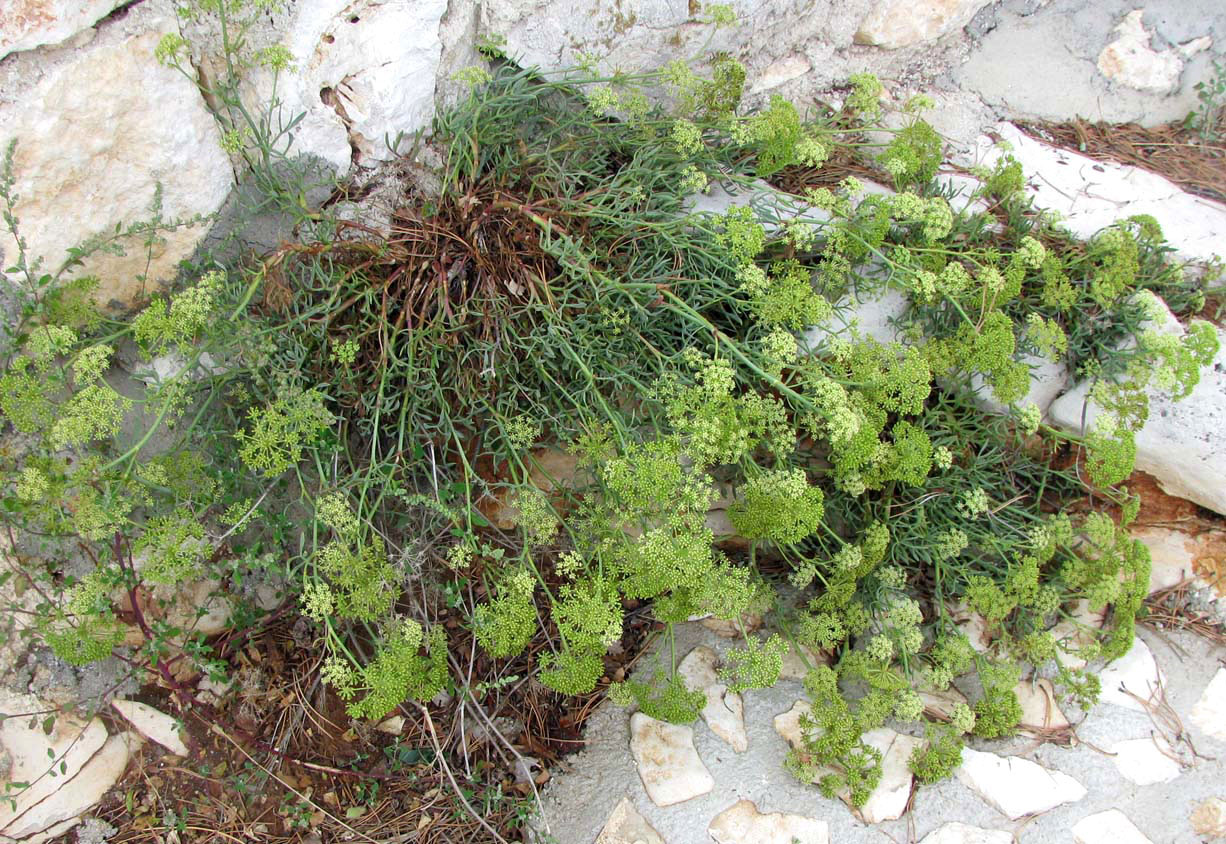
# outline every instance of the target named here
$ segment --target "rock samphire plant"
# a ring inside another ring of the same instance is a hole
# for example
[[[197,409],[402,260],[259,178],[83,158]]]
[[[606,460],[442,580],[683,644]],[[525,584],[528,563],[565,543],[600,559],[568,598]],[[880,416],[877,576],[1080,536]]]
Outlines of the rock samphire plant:
[[[803,682],[814,704],[788,764],[801,777],[862,803],[880,775],[880,754],[861,737],[892,718],[926,733],[911,767],[927,783],[951,772],[966,734],[992,738],[1014,732],[1022,714],[1013,689],[1026,666],[1047,666],[1065,694],[1088,707],[1098,683],[1060,657],[1108,660],[1127,652],[1148,582],[1148,553],[1126,530],[1140,503],[1126,487],[1150,395],[1186,396],[1218,349],[1213,326],[1192,321],[1182,336],[1158,328],[1166,305],[1187,316],[1204,301],[1148,217],[1123,220],[1082,243],[1028,203],[1020,166],[1006,156],[965,198],[937,178],[943,142],[922,117],[926,97],[908,102],[900,128],[881,129],[878,81],[853,76],[841,108],[798,107],[779,97],[745,109],[743,65],[721,53],[642,73],[601,73],[594,63],[555,74],[520,67],[492,46],[483,65],[462,72],[468,92],[438,116],[425,144],[438,153],[438,190],[411,190],[383,237],[304,212],[307,237],[255,262],[228,266],[200,262],[184,288],[120,319],[93,307],[90,279],[43,273],[20,258],[5,276],[20,301],[0,381],[0,408],[10,429],[3,516],[20,576],[43,596],[26,633],[75,665],[116,655],[156,670],[168,657],[223,671],[209,640],[189,644],[148,608],[138,654],[124,634],[157,589],[205,578],[234,593],[245,579],[281,575],[315,634],[321,676],[355,718],[379,719],[411,700],[423,707],[441,691],[482,696],[455,667],[454,637],[470,634],[503,674],[529,674],[562,697],[601,689],[659,719],[693,720],[703,699],[681,681],[668,648],[656,675],[609,684],[605,659],[632,613],[647,614],[664,630],[703,613],[738,624],[743,640],[724,660],[727,687],[741,691],[775,684],[787,649],[830,655]],[[1051,429],[1027,400],[1032,362],[1044,356],[1091,380],[1100,415],[1080,436]],[[294,125],[253,116],[233,84],[223,99],[227,143],[273,187]],[[907,299],[892,342],[857,329],[855,303],[892,293]],[[920,696],[973,676],[976,693],[946,716],[928,716]],[[707,511],[726,493],[732,534],[713,534]],[[10,154],[2,193],[16,234]],[[115,365],[154,372],[144,384],[118,378]],[[174,40],[160,52],[183,67],[186,45]],[[874,173],[892,189],[872,190],[850,172]],[[750,633],[747,616],[766,616],[770,634]],[[1086,611],[1106,613],[1103,628],[1086,624]],[[743,198],[708,212],[713,196]]]

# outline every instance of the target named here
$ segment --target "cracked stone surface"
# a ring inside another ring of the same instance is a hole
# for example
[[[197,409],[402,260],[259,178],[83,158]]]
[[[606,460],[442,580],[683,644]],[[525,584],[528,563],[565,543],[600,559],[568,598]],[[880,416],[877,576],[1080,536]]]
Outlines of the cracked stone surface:
[[[856,43],[894,49],[930,41],[967,24],[979,9],[986,5],[989,0],[883,0],[877,2],[862,22],[855,35]]]
[[[985,829],[958,822],[951,822],[945,824],[927,835],[921,840],[920,844],[1012,844],[1013,838],[1011,833],[998,830]]]
[[[1226,668],[1219,668],[1202,695],[1191,711],[1191,721],[1208,735],[1220,740],[1226,741]]]
[[[0,19],[0,60],[10,53],[63,42],[95,23],[121,4],[124,0],[6,0],[4,15]]]
[[[1006,816],[1013,819],[1046,811],[1062,804],[1081,800],[1088,793],[1083,785],[1066,774],[1046,768],[1032,761],[1016,757],[1003,757],[995,754],[978,751],[968,747],[963,751],[962,762],[956,773],[958,779]]]
[[[1072,827],[1073,838],[1076,844],[1151,844],[1150,839],[1143,834],[1123,812],[1117,809],[1112,809],[1107,811],[1087,816]]]
[[[1150,410],[1147,422],[1136,435],[1136,468],[1154,476],[1165,493],[1191,501],[1215,512],[1226,514],[1226,487],[1220,480],[1226,473],[1226,450],[1221,447],[1220,419],[1226,418],[1226,341],[1226,331],[1216,330],[1222,347],[1210,366],[1201,370],[1201,378],[1188,397],[1178,402],[1172,402],[1161,394],[1150,393]],[[1049,418],[1055,426],[1078,433],[1082,430],[1084,407],[1087,430],[1100,413],[1100,408],[1088,398],[1090,385],[1084,380],[1056,400],[1049,409]],[[1181,335],[1184,329],[1167,310],[1156,328]],[[1226,243],[1226,236],[1218,235],[1218,244]]]
[[[630,751],[632,714],[606,703],[590,718],[586,735],[592,744],[574,759],[571,770],[555,776],[544,794],[545,810],[558,841],[593,842],[622,798],[628,799],[666,844],[712,844],[708,828],[721,813],[743,799],[766,813],[801,816],[826,823],[831,841],[841,844],[880,844],[887,837],[933,844],[1006,844],[1018,830],[1023,844],[1068,844],[1073,826],[1086,818],[1120,807],[1145,837],[1162,844],[1200,844],[1207,839],[1194,830],[1193,815],[1207,825],[1226,780],[1226,741],[1212,737],[1190,717],[1226,650],[1182,630],[1166,630],[1158,637],[1140,627],[1140,647],[1155,666],[1164,668],[1163,707],[1184,722],[1201,757],[1194,757],[1185,743],[1143,711],[1100,702],[1084,715],[1059,701],[1075,725],[1077,741],[1066,747],[1063,735],[1043,742],[1044,732],[989,743],[972,738],[960,776],[915,789],[910,809],[897,819],[867,822],[838,798],[824,798],[813,784],[796,781],[782,766],[790,744],[799,741],[799,716],[809,708],[800,680],[784,679],[771,689],[755,689],[742,693],[748,749],[738,754],[701,719],[693,725],[688,741],[714,783],[710,790],[681,802],[659,807],[651,800]],[[1125,752],[1160,739],[1187,766],[1173,779],[1138,785],[1122,773],[1112,750],[1122,744]],[[737,645],[693,622],[676,628],[675,648],[682,655],[704,646],[719,656]],[[922,740],[911,725],[890,723],[887,729],[914,743]],[[967,781],[966,772],[973,769],[984,776],[979,789]]]
[[[1106,703],[1141,712],[1145,711],[1144,702],[1153,699],[1159,688],[1165,681],[1165,677],[1145,642],[1138,637],[1127,654],[1106,666],[1100,673],[1101,691],[1099,702]]]
[[[714,786],[714,781],[695,749],[693,741],[693,731],[690,727],[666,723],[636,712],[631,718],[631,737],[630,748],[648,796],[657,806],[669,806],[708,793]]]
[[[1159,94],[1169,94],[1178,84],[1186,59],[1213,46],[1213,37],[1204,36],[1189,41],[1182,45],[1158,51],[1151,44],[1152,34],[1145,29],[1143,22],[1144,10],[1138,8],[1128,13],[1115,29],[1116,39],[1107,45],[1097,57],[1097,67],[1106,78],[1134,89]]]
[[[908,766],[908,762],[913,751],[924,744],[923,740],[886,728],[882,728],[864,733],[863,741],[882,753],[882,773],[880,781],[863,806],[856,813],[867,823],[872,824],[901,817],[910,798],[913,776]]]
[[[172,753],[185,757],[189,755],[188,748],[180,736],[179,724],[174,718],[146,704],[136,701],[117,699],[112,702],[113,708],[133,725],[135,729],[147,738],[164,747]]]
[[[999,123],[992,131],[1010,146],[1008,154],[1020,161],[1028,177],[1026,190],[1038,207],[1058,212],[1063,225],[1079,237],[1088,238],[1117,220],[1137,214],[1150,214],[1156,218],[1180,257],[1203,261],[1222,251],[1226,228],[1226,206],[1188,193],[1161,176],[1139,168],[1095,160],[1072,151],[1048,145],[1024,133],[1011,123]],[[993,138],[986,135],[979,140],[976,151],[965,160],[989,166],[1005,154]]]
[[[138,4],[122,19],[40,74],[21,73],[17,85],[0,92],[0,146],[15,140],[14,163],[16,209],[29,260],[42,259],[48,272],[64,263],[66,250],[90,238],[113,234],[116,224],[149,220],[151,202],[160,186],[164,220],[211,214],[223,205],[234,181],[230,163],[221,148],[217,126],[192,83],[176,71],[159,65],[152,54],[162,35],[178,31],[173,14]],[[102,282],[95,295],[99,302],[128,304],[147,287],[137,276],[147,273],[149,290],[176,277],[180,261],[189,256],[205,233],[204,225],[187,225],[161,234],[163,240],[148,256],[137,238],[120,239],[128,254],[94,253],[70,276],[96,275]],[[8,267],[17,259],[17,244],[7,229],[0,233],[0,250]],[[74,143],[56,142],[65,138],[76,138]]]
[[[717,844],[829,844],[830,840],[828,825],[823,821],[792,814],[776,813],[761,813],[752,801],[740,800],[714,818],[708,828],[708,833]]]
[[[643,817],[628,798],[623,798],[614,809],[594,844],[665,844],[659,835]]]
[[[1014,691],[1022,708],[1021,726],[1028,729],[1042,731],[1060,730],[1069,727],[1070,723],[1058,704],[1056,692],[1050,679],[1023,680],[1015,687]]]
[[[42,718],[6,717],[0,725],[0,756],[8,762],[0,776],[0,791],[11,782],[29,782],[31,787],[12,793],[12,799],[0,800],[0,839],[48,840],[72,828],[81,820],[81,815],[93,807],[120,778],[132,753],[143,741],[137,734],[126,732],[108,736],[106,728],[98,717],[84,721],[71,716],[59,715],[46,733],[43,729]],[[0,714],[11,716],[46,711],[47,703],[33,696],[17,694],[0,689]]]
[[[1170,744],[1162,736],[1153,736],[1148,738],[1127,740],[1110,745],[1109,752],[1115,755],[1112,760],[1124,778],[1137,785],[1148,785],[1172,781],[1182,773],[1183,767]]]
[[[740,694],[729,691],[719,679],[717,671],[719,658],[715,651],[705,646],[699,646],[693,650],[682,660],[677,669],[685,684],[691,691],[702,691],[705,696],[705,703],[701,716],[713,732],[728,743],[736,752],[745,752],[748,742],[744,724],[743,702]]]

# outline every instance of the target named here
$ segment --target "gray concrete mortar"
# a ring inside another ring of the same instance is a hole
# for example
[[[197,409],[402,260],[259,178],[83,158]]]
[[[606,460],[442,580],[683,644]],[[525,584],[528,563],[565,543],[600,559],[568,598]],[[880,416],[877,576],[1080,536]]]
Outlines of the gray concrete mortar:
[[[822,797],[815,787],[800,783],[781,767],[787,744],[773,729],[773,718],[804,696],[799,681],[782,680],[773,688],[744,693],[749,750],[737,755],[701,721],[693,725],[695,747],[717,783],[709,794],[666,808],[656,807],[647,796],[628,749],[630,711],[606,702],[587,723],[588,747],[555,774],[544,796],[544,815],[557,844],[591,844],[618,800],[627,795],[668,844],[711,844],[706,831],[709,820],[741,798],[753,801],[760,811],[794,813],[827,821],[832,842],[847,844],[915,841],[952,819],[985,828],[1011,831],[1025,844],[1071,841],[1070,826],[1088,815],[1118,807],[1156,844],[1191,844],[1199,840],[1190,827],[1189,814],[1205,798],[1226,795],[1226,743],[1204,735],[1186,719],[1226,651],[1193,634],[1174,632],[1158,635],[1141,632],[1167,676],[1166,698],[1182,719],[1201,758],[1173,782],[1141,787],[1124,780],[1104,750],[1116,741],[1148,737],[1154,726],[1145,714],[1099,703],[1076,729],[1081,744],[1067,748],[1023,738],[993,742],[973,742],[977,749],[1028,758],[1076,778],[1088,791],[1085,798],[1028,820],[1010,821],[955,778],[916,790],[911,811],[898,820],[868,826],[856,819],[842,802]],[[678,658],[701,643],[722,652],[735,645],[695,623],[678,627],[676,645]],[[649,674],[654,658],[649,655],[640,664]]]

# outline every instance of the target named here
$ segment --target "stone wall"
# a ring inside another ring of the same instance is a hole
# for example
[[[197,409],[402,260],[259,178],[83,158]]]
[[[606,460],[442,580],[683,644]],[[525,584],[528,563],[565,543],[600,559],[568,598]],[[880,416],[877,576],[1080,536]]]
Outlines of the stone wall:
[[[339,177],[361,177],[395,155],[397,140],[429,125],[437,106],[462,90],[451,74],[476,60],[475,43],[501,37],[511,57],[554,69],[591,55],[608,70],[636,70],[677,58],[725,49],[748,64],[751,101],[778,92],[802,104],[826,96],[852,72],[878,73],[897,99],[922,89],[936,96],[935,122],[954,144],[966,147],[995,119],[1023,117],[1161,121],[1180,118],[1195,104],[1194,83],[1207,77],[1209,57],[1226,38],[1226,12],[1211,0],[1086,0],[734,0],[739,26],[711,33],[695,0],[300,0],[261,13],[250,38],[253,49],[279,43],[292,53],[295,65],[277,86],[284,116],[303,115],[294,132],[293,151],[318,158]],[[74,272],[98,274],[102,301],[128,304],[157,283],[170,280],[207,231],[208,223],[184,224],[147,249],[140,237],[116,238],[114,226],[149,219],[157,190],[163,219],[207,216],[219,210],[235,185],[236,168],[220,147],[218,129],[193,81],[156,63],[152,50],[165,33],[180,33],[195,45],[190,67],[205,78],[219,71],[220,51],[215,33],[176,14],[172,0],[9,0],[0,23],[0,144],[15,141],[16,210],[29,257],[53,271],[69,246],[100,237],[127,247],[126,254],[100,252]],[[253,105],[271,95],[271,73],[257,69],[246,92]],[[0,240],[6,267],[15,261],[17,243],[6,234]]]

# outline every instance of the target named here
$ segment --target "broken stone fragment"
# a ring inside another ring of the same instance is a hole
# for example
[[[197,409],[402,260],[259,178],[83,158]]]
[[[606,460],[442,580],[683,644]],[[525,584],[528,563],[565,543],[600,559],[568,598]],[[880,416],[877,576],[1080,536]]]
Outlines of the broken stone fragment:
[[[855,810],[857,815],[867,823],[876,823],[901,817],[910,798],[913,776],[908,764],[911,755],[917,747],[923,744],[922,740],[902,734],[888,728],[879,728],[864,733],[862,740],[882,753],[882,776],[863,806]],[[774,729],[794,750],[804,747],[800,719],[811,711],[811,704],[799,699],[790,710],[774,717]],[[840,798],[849,803],[851,796],[847,792],[839,794]]]
[[[623,797],[614,808],[594,844],[666,844],[656,831],[646,820],[628,798]]]
[[[1013,844],[1013,834],[1005,831],[984,829],[957,822],[948,822],[927,835],[921,840],[920,844]]]
[[[7,757],[8,763],[4,772],[4,782],[28,782],[30,787],[12,792],[11,799],[0,800],[0,834],[14,836],[32,834],[83,811],[62,786],[75,778],[107,741],[107,730],[98,718],[85,721],[66,715],[56,716],[47,733],[43,728],[49,705],[37,697],[0,690],[0,713],[7,716],[0,725],[0,756]],[[29,818],[35,807],[40,807],[41,824],[33,823]],[[53,769],[60,775],[53,777],[47,773]]]
[[[1191,721],[1207,735],[1226,741],[1226,669],[1219,669],[1191,711]]]
[[[718,844],[829,844],[830,838],[827,822],[793,814],[775,813],[761,813],[753,802],[742,799],[715,817],[708,827],[708,834]]]
[[[1012,819],[1046,811],[1056,806],[1081,800],[1087,793],[1081,783],[1066,774],[1048,769],[1032,761],[1014,757],[1005,757],[964,747],[962,761],[956,772],[958,779],[996,809]]]
[[[388,718],[376,724],[375,730],[393,736],[400,736],[403,732],[406,721],[403,716],[396,715]]]
[[[917,691],[924,705],[926,713],[945,720],[950,720],[954,707],[959,704],[968,705],[968,699],[953,686],[943,690],[931,687],[921,688]]]
[[[746,634],[754,632],[762,627],[763,619],[761,615],[754,613],[746,613],[740,620],[740,626],[737,621],[710,617],[702,618],[700,622],[702,626],[724,638],[740,638],[742,634],[742,624]]]
[[[1215,797],[1206,800],[1197,806],[1191,815],[1190,822],[1195,832],[1206,839],[1226,838],[1226,800]]]
[[[1165,678],[1147,645],[1137,637],[1127,654],[1106,666],[1100,674],[1101,691],[1099,701],[1142,712],[1146,711],[1146,704],[1155,699],[1165,682]]]
[[[878,728],[865,733],[862,738],[864,743],[879,750],[882,755],[882,774],[877,786],[873,789],[864,805],[855,811],[866,823],[878,823],[899,818],[903,815],[910,799],[913,776],[908,764],[911,756],[916,748],[923,745],[924,741],[886,728]],[[846,803],[850,796],[840,794]]]
[[[94,806],[122,775],[131,753],[143,742],[138,735],[126,732],[108,738],[105,726],[98,717],[85,721],[61,713],[49,724],[45,719],[49,706],[37,697],[0,690],[0,714],[7,716],[0,725],[0,756],[7,764],[0,782],[0,792],[10,796],[0,803],[0,841],[40,842],[55,839],[80,822],[80,816]],[[9,790],[7,784],[28,781],[29,788]]]
[[[1055,689],[1050,680],[1040,679],[1036,681],[1024,680],[1018,683],[1014,690],[1022,709],[1022,718],[1020,724],[1022,728],[1037,731],[1052,731],[1067,728],[1070,724],[1057,703]]]
[[[1129,12],[1115,28],[1116,38],[1104,47],[1097,58],[1097,67],[1106,78],[1139,91],[1158,94],[1169,94],[1177,87],[1187,58],[1212,46],[1214,40],[1208,36],[1199,37],[1180,46],[1160,51],[1152,49],[1150,34],[1143,25],[1144,9],[1136,9]]]
[[[1155,735],[1147,738],[1123,741],[1112,744],[1109,749],[1113,762],[1124,778],[1137,785],[1149,785],[1172,781],[1182,773],[1182,765],[1168,742],[1160,736]]]
[[[147,738],[161,745],[176,755],[185,757],[189,755],[189,751],[179,734],[179,724],[177,720],[144,703],[116,698],[112,703],[113,708],[133,725],[135,729]]]
[[[4,834],[31,844],[35,841],[51,840],[81,822],[81,815],[100,801],[106,793],[122,776],[132,752],[140,746],[142,739],[129,731],[108,738],[71,779],[53,778],[56,788],[52,796],[36,805],[4,828]]]
[[[705,702],[701,715],[713,733],[729,744],[737,752],[744,752],[748,745],[748,738],[744,722],[743,701],[739,693],[729,691],[719,680],[717,669],[719,657],[713,649],[701,644],[693,649],[679,664],[677,670],[688,690],[704,692]]]
[[[1073,838],[1076,844],[1151,844],[1150,840],[1117,808],[1090,815],[1077,822],[1072,828]]]
[[[821,665],[829,665],[830,657],[828,653],[815,651],[805,645],[789,642],[788,649],[783,656],[780,679],[803,680],[811,668]]]
[[[798,699],[790,710],[775,716],[773,722],[775,731],[786,740],[791,748],[798,749],[803,748],[803,738],[800,723],[801,716],[811,712],[811,705],[806,701]]]
[[[714,780],[698,755],[693,743],[693,730],[687,726],[671,724],[652,718],[642,713],[635,713],[631,718],[631,732],[630,749],[637,765],[639,774],[649,798],[658,806],[670,806],[710,792],[714,786]]]
[[[988,0],[879,0],[873,5],[854,36],[855,43],[893,50],[933,40],[966,25],[980,8],[987,5]]]

